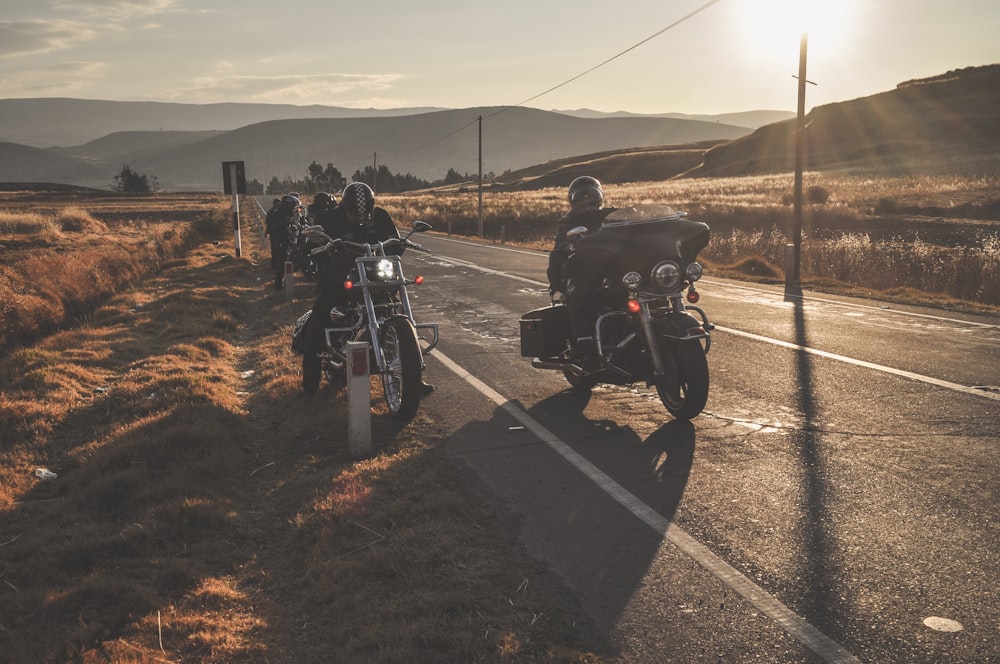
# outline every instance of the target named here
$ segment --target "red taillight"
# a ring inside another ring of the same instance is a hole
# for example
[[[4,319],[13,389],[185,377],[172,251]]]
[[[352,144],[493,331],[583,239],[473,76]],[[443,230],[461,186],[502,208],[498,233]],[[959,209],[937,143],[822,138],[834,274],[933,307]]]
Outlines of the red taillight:
[[[641,306],[638,301],[633,299],[629,299],[627,305],[628,311],[631,313],[637,313],[641,310]]]
[[[689,302],[693,304],[698,302],[700,298],[699,292],[693,290],[689,290],[687,294],[686,298]]]
[[[415,277],[414,282],[415,285],[421,285],[424,281],[424,277],[421,275],[419,275]]]
[[[351,280],[346,280],[344,283],[344,289],[346,290],[350,290],[352,289],[354,284]]]

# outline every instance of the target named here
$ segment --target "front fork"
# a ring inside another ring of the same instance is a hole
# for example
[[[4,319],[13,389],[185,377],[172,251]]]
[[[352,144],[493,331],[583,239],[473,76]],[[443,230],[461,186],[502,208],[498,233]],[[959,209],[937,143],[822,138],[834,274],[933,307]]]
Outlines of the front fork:
[[[640,326],[651,354],[655,377],[658,378],[666,373],[662,355],[659,351],[659,339],[663,337],[682,342],[697,340],[704,340],[705,344],[704,351],[707,355],[711,345],[711,331],[715,326],[710,323],[704,310],[694,305],[685,305],[680,293],[669,298],[672,306],[671,311],[667,314],[671,329],[669,334],[657,335],[650,306],[650,300],[637,300],[640,305]],[[700,322],[687,311],[695,311],[701,318]]]

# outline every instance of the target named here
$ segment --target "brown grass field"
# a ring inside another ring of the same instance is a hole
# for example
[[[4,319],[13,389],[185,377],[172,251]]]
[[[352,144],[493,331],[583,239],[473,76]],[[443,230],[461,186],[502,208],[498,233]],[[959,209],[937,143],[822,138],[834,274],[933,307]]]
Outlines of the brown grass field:
[[[612,662],[615,652],[591,630],[583,612],[557,580],[516,546],[515,525],[479,500],[471,479],[436,449],[447,433],[424,412],[403,429],[391,423],[373,397],[375,457],[354,463],[346,451],[343,399],[325,388],[311,401],[300,395],[298,359],[288,349],[288,331],[309,300],[289,301],[269,288],[268,261],[258,226],[244,203],[243,254],[235,258],[228,199],[217,195],[158,195],[140,198],[76,193],[0,192],[0,572],[0,660],[7,662]],[[998,182],[928,183],[923,191],[901,182],[855,183],[810,180],[832,194],[826,203],[810,206],[809,256],[826,256],[809,266],[836,262],[816,242],[858,246],[844,254],[845,278],[808,272],[803,276],[829,287],[866,292],[874,276],[857,277],[889,243],[933,256],[982,256],[939,272],[979,271],[977,293],[996,292],[998,243],[991,215]],[[785,244],[788,178],[731,181],[728,196],[718,181],[607,187],[610,204],[666,199],[720,229],[746,221],[736,232],[716,232],[708,263],[738,275],[753,261],[772,265],[766,247]],[[564,200],[561,188],[486,198],[486,236],[547,247]],[[444,232],[475,234],[477,197],[465,196],[379,197],[403,227],[422,217]],[[911,298],[957,307],[992,309],[990,303],[905,287]],[[902,260],[924,265],[901,250],[886,271],[899,271]],[[895,212],[872,219],[879,205]]]

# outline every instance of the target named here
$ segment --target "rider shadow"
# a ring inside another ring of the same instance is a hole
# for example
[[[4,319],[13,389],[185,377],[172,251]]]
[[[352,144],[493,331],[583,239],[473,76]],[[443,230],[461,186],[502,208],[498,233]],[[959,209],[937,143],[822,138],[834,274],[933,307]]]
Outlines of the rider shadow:
[[[644,439],[631,427],[610,419],[591,419],[584,413],[592,397],[591,390],[567,389],[541,401],[527,411],[530,415],[552,429],[559,438],[600,466],[604,471],[667,519],[673,519],[684,493],[693,463],[695,447],[695,428],[690,422],[682,420],[669,420]]]

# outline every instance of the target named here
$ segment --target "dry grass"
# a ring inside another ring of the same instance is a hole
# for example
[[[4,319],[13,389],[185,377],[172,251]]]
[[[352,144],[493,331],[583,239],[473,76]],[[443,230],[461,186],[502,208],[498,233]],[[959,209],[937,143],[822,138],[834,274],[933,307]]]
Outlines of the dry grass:
[[[402,430],[377,407],[373,425],[378,455],[358,464],[348,457],[342,396],[323,388],[313,400],[301,397],[297,357],[288,350],[288,329],[306,302],[289,302],[268,288],[267,257],[257,233],[247,231],[242,258],[234,258],[232,247],[202,243],[125,289],[104,298],[82,323],[9,350],[0,360],[0,646],[4,662],[302,661],[569,662],[609,661],[592,653],[605,647],[587,633],[581,611],[555,581],[509,542],[515,541],[512,527],[475,497],[466,477],[434,448],[445,433],[424,414]],[[51,480],[35,476],[39,467],[57,473]]]
[[[876,176],[860,173],[809,173],[804,174],[804,190],[808,197],[803,216],[803,249],[801,267],[802,284],[824,290],[861,293],[892,300],[922,301],[948,307],[988,311],[1000,304],[1000,176],[958,177],[952,175]],[[794,229],[792,174],[764,176],[678,180],[605,186],[607,204],[619,206],[651,201],[665,202],[712,226],[713,240],[700,257],[717,274],[783,281],[784,252]],[[557,219],[565,210],[563,189],[551,188],[526,192],[483,192],[483,225],[485,238],[550,249]],[[464,193],[380,196],[380,202],[405,224],[417,218],[430,222],[439,232],[478,236],[478,195],[473,191]],[[757,275],[740,267],[747,259],[770,265],[776,274]]]

